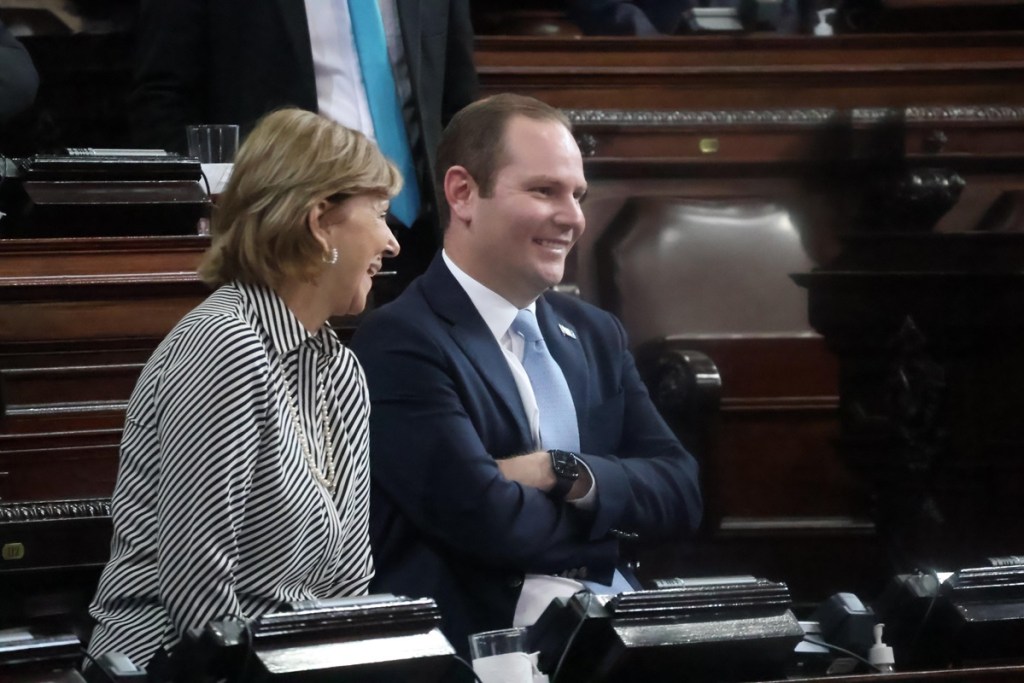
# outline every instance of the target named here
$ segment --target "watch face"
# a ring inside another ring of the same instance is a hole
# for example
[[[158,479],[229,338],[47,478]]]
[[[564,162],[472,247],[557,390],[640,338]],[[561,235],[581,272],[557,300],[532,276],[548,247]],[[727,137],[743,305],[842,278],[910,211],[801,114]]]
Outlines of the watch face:
[[[567,451],[557,450],[551,450],[552,467],[556,475],[561,478],[576,480],[579,476],[579,463],[575,454]]]

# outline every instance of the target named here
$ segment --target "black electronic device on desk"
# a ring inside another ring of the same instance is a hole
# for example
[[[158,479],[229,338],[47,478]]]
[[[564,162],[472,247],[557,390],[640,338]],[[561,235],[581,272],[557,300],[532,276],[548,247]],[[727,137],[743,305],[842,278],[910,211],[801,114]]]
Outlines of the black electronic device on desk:
[[[892,648],[884,641],[885,624],[879,622],[872,608],[864,603],[854,594],[846,592],[834,594],[820,604],[812,614],[810,620],[800,622],[806,634],[804,640],[797,647],[792,675],[800,678],[822,675],[843,675],[857,672],[876,673],[888,673],[893,671],[895,662]]]
[[[997,663],[1007,665],[1024,663],[1024,558],[1019,558],[1022,564],[1008,564],[991,560],[991,566],[963,568],[951,573],[921,573],[896,576],[876,603],[875,610],[886,623],[887,641],[894,647],[898,666],[905,668],[945,668]]]
[[[961,569],[946,581],[943,587],[943,594],[948,604],[947,628],[951,642],[956,642],[961,664],[1008,659],[1024,662],[1024,564],[1020,565],[967,568]]]
[[[662,681],[719,682],[764,680],[782,676],[805,632],[791,610],[791,600],[787,585],[750,577],[732,577],[726,581],[676,580],[671,587],[602,596],[581,592],[566,601],[554,601],[528,633],[528,648],[540,652],[539,665],[558,683],[614,681]]]
[[[454,650],[440,630],[440,614],[435,602],[428,598],[415,599],[388,595],[372,595],[330,601],[295,604],[293,610],[267,614],[251,622],[230,618],[211,621],[205,628],[186,637],[171,655],[161,680],[194,683],[226,681],[232,683],[313,683],[343,680],[352,683],[411,681],[427,683],[445,680],[457,666]]]
[[[32,629],[11,628],[0,630],[0,681],[42,681],[66,683],[81,683],[82,679],[75,669],[82,657],[81,642],[76,635],[69,633],[55,633],[39,632]]]
[[[202,183],[201,164],[195,159],[168,154],[158,150],[73,149],[62,155],[39,155],[23,159],[0,159],[0,238],[39,238],[117,236],[160,236],[197,234],[201,219],[209,216],[210,199]]]

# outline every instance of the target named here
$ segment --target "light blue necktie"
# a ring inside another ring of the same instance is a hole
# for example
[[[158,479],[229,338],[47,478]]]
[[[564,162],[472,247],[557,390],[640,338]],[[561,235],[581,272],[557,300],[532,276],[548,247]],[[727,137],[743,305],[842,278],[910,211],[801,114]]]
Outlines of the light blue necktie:
[[[573,400],[563,373],[551,355],[541,334],[535,314],[528,309],[520,309],[511,327],[513,331],[523,336],[525,342],[523,364],[532,385],[540,415],[540,433],[541,447],[545,449],[557,449],[579,452],[579,435],[577,419]],[[611,583],[606,585],[590,581],[580,581],[595,594],[616,594],[634,589],[616,568]]]
[[[539,328],[535,314],[528,309],[521,309],[512,324],[513,331],[523,336],[525,343],[523,364],[533,389],[540,415],[540,439],[543,449],[558,449],[579,452],[579,433],[574,403],[563,373],[549,352]]]
[[[391,201],[390,212],[409,228],[419,215],[420,200],[415,167],[388,53],[383,23],[377,0],[348,0],[349,10],[355,42],[375,133],[379,148],[399,169],[404,179],[403,191]]]

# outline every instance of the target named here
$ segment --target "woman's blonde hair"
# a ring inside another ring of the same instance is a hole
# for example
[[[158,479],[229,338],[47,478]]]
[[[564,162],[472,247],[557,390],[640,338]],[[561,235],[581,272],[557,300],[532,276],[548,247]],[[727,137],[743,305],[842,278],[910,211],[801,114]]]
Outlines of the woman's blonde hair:
[[[197,269],[201,279],[211,286],[237,281],[267,285],[274,288],[289,280],[313,281],[324,268],[322,248],[305,224],[310,211],[323,199],[340,200],[350,196],[367,193],[394,196],[402,185],[400,173],[364,135],[311,112],[291,108],[274,111],[261,119],[240,148],[229,181],[214,210],[211,227],[212,243]]]

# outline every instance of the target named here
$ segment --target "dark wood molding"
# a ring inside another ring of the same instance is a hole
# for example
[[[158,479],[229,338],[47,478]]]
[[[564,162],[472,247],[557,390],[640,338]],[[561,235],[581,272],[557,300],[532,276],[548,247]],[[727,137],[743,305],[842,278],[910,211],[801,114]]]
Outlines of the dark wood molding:
[[[110,516],[110,498],[96,498],[92,499],[66,500],[35,502],[0,503],[0,523],[8,522],[53,521]]]
[[[637,109],[569,109],[563,110],[575,126],[587,128],[616,127],[652,127],[661,128],[694,127],[765,126],[819,126],[834,120],[839,114],[838,110],[830,108],[809,108],[803,109],[757,110],[659,110]]]
[[[949,105],[945,106],[879,107],[856,107],[847,111],[828,107],[818,107],[790,109],[707,110],[595,109],[564,109],[573,125],[587,128],[614,127],[678,127],[783,126],[814,127],[845,120],[861,124],[881,123],[902,120],[909,124],[942,122],[947,123],[1016,124],[1024,122],[1024,106],[996,105]]]

